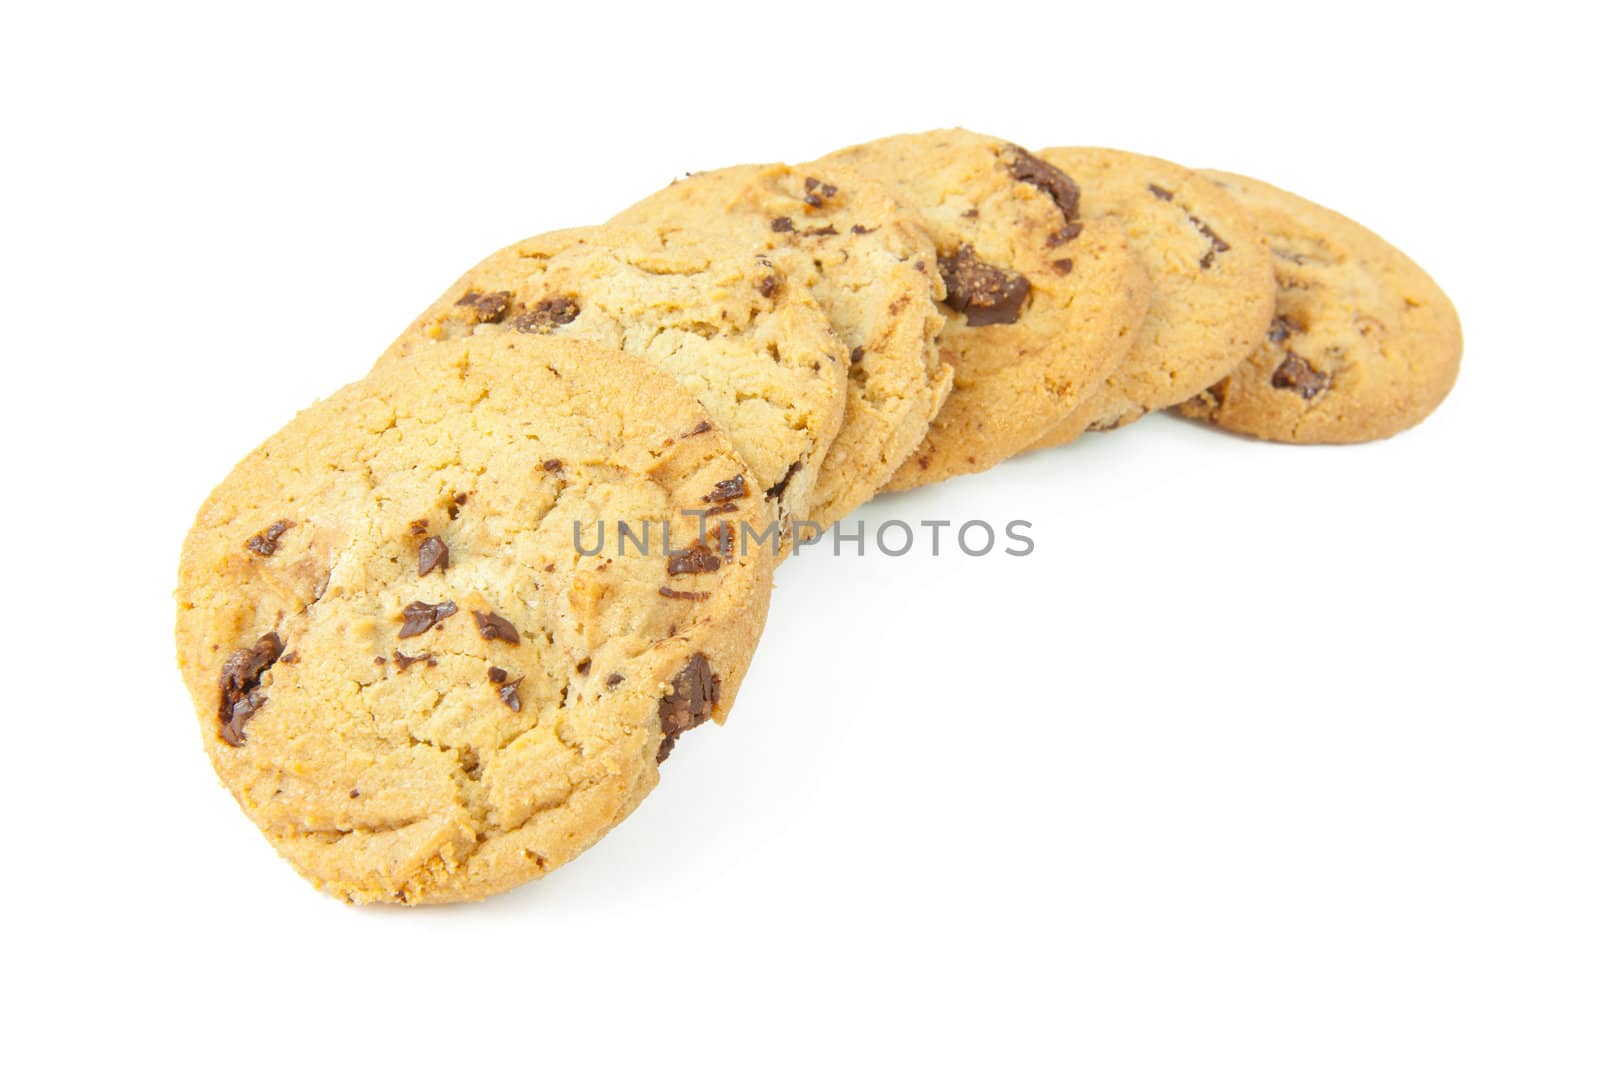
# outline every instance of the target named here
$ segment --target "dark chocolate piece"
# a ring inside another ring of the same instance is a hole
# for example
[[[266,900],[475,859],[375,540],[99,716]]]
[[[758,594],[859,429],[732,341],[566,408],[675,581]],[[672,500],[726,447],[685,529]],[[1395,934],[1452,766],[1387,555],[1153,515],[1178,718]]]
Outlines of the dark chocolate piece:
[[[1291,390],[1306,400],[1310,400],[1326,389],[1331,380],[1331,376],[1316,370],[1304,359],[1292,351],[1288,351],[1285,358],[1272,375],[1271,384],[1274,388]]]
[[[668,557],[667,572],[669,576],[703,573],[717,570],[721,565],[721,559],[717,552],[703,542],[697,542],[682,550],[670,553]]]
[[[244,745],[247,739],[243,731],[244,725],[266,701],[266,694],[258,689],[261,677],[282,655],[284,646],[276,632],[269,632],[258,639],[252,647],[232,652],[222,665],[219,681],[219,735],[224,742],[236,748]]]
[[[837,195],[838,191],[837,187],[831,184],[822,182],[812,177],[805,177],[804,182],[805,193],[804,198],[806,203],[814,207],[821,206],[825,200]]]
[[[487,640],[498,640],[514,645],[520,644],[520,635],[510,621],[494,613],[474,611],[473,616],[480,635]]]
[[[296,525],[292,521],[280,519],[248,539],[245,546],[248,550],[260,556],[271,557],[278,548],[278,540],[286,531]]]
[[[423,663],[427,666],[437,666],[437,661],[430,652],[424,651],[414,656],[408,655],[397,648],[393,651],[393,662],[400,671],[404,672],[412,665],[416,663]]]
[[[548,334],[558,327],[571,323],[579,314],[580,308],[576,300],[565,295],[544,298],[531,307],[515,315],[511,321],[511,326],[519,332],[538,334]]]
[[[704,654],[696,653],[673,679],[673,693],[660,699],[658,706],[658,716],[663,732],[663,738],[657,756],[658,764],[666,759],[682,733],[701,724],[710,718],[720,697],[720,678],[713,672]]]
[[[1079,187],[1064,171],[1012,144],[1009,148],[1014,157],[1008,168],[1014,179],[1032,185],[1046,193],[1054,202],[1068,223],[1075,218],[1078,209],[1080,193]]]
[[[742,498],[748,495],[748,489],[743,474],[739,474],[730,479],[717,482],[711,491],[702,498],[704,502],[713,503]]]
[[[499,291],[487,293],[476,290],[468,290],[456,303],[457,307],[465,309],[467,317],[474,323],[499,323],[510,308],[513,294],[506,291]]]
[[[442,539],[436,536],[430,536],[419,545],[418,554],[418,576],[425,576],[435,569],[448,569],[449,551]]]
[[[1023,274],[986,264],[978,259],[971,245],[962,245],[954,256],[938,258],[939,270],[947,289],[946,304],[953,310],[963,313],[969,326],[980,326],[1015,323],[1032,286]]]
[[[420,601],[414,601],[401,610],[405,622],[397,636],[401,638],[419,635],[426,632],[440,621],[457,613],[457,606],[451,600],[431,605]]]

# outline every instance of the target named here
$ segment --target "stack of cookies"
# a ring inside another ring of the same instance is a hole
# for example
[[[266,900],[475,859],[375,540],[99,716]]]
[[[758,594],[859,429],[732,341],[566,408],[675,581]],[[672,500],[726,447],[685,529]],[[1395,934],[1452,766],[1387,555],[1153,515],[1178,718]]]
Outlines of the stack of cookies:
[[[1026,151],[1000,139],[957,130],[884,138],[800,166],[754,165],[690,175],[599,226],[541,235],[503,249],[473,268],[408,326],[366,377],[303,412],[239,464],[203,506],[183,549],[178,590],[178,655],[216,772],[276,848],[309,880],[350,901],[415,903],[479,898],[541,876],[591,845],[642,801],[683,731],[728,713],[764,626],[773,573],[801,531],[827,527],[879,492],[928,484],[1164,410],[1283,443],[1358,442],[1389,436],[1422,420],[1451,388],[1462,335],[1449,300],[1410,259],[1346,218],[1258,181],[1106,149]]]

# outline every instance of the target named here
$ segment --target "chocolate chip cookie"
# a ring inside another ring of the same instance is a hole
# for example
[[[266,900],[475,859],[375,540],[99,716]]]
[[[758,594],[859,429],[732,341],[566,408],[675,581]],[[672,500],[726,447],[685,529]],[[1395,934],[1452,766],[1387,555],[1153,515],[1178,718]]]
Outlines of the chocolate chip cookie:
[[[950,389],[952,371],[940,361],[934,339],[944,323],[937,301],[944,297],[935,248],[916,220],[898,207],[883,187],[846,167],[813,163],[796,168],[780,164],[739,166],[689,175],[619,214],[612,223],[654,223],[709,231],[744,242],[772,256],[790,281],[807,285],[849,352],[848,392],[843,424],[823,460],[812,495],[810,520],[825,527],[866,501],[915,450]]]
[[[603,226],[561,231],[531,238],[496,253],[470,270],[406,330],[379,362],[402,362],[437,341],[474,334],[518,333],[583,338],[639,356],[671,374],[707,407],[715,424],[727,431],[754,473],[753,493],[772,503],[783,529],[810,516],[812,492],[824,457],[844,418],[849,354],[804,284],[792,282],[773,257],[726,238],[664,226]]]
[[[915,455],[885,484],[887,489],[904,489],[986,469],[1032,444],[1102,384],[1133,343],[1148,300],[1149,283],[1125,235],[1113,220],[1079,218],[1079,188],[1068,174],[1016,146],[961,129],[890,137],[832,153],[823,161],[851,166],[886,186],[902,207],[918,216],[934,240],[946,293],[947,324],[939,339],[941,355],[955,370],[954,388]]]
[[[1269,440],[1300,443],[1353,443],[1387,437],[1418,423],[1438,406],[1455,382],[1462,351],[1461,327],[1450,300],[1419,266],[1373,233],[1341,215],[1260,181],[1218,171],[1201,171],[1251,212],[1267,241],[1276,278],[1275,314],[1252,355],[1236,371],[1178,407],[1182,415]]]
[[[1249,212],[1209,180],[1181,166],[1157,158],[1103,148],[1058,148],[1041,151],[1040,158],[1072,175],[1081,188],[1080,213],[1084,218],[1110,218],[1124,230],[1151,282],[1150,304],[1130,352],[1101,388],[1034,447],[1046,447],[1070,442],[1087,429],[1107,430],[1184,401],[1243,362],[1259,343],[1273,315],[1274,278],[1266,245]]]
[[[773,564],[770,553],[736,551],[722,532],[761,499],[760,486],[727,437],[674,379],[638,359],[594,345],[503,330],[421,345],[305,411],[240,463],[203,505],[183,547],[178,587],[177,648],[207,750],[221,779],[272,843],[306,878],[349,901],[417,903],[478,898],[545,874],[587,848],[641,802],[683,730],[728,714],[765,618]],[[695,512],[720,512],[703,533]],[[624,523],[636,540],[618,541]]]

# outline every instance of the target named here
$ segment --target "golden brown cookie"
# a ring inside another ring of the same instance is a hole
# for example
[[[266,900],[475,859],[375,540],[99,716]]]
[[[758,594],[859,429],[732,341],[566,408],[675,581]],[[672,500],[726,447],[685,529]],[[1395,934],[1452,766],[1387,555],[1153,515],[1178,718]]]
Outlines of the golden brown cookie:
[[[796,168],[780,164],[739,166],[689,175],[628,209],[611,221],[621,224],[651,223],[709,231],[750,245],[769,254],[790,280],[807,285],[850,353],[849,385],[843,424],[825,456],[812,491],[811,521],[826,527],[869,499],[917,447],[950,389],[951,371],[940,360],[934,340],[944,322],[937,303],[944,295],[931,239],[880,185],[845,167],[815,163]]]
[[[1275,315],[1262,342],[1242,366],[1177,409],[1186,416],[1268,440],[1299,443],[1353,443],[1387,437],[1418,423],[1440,404],[1456,380],[1462,349],[1462,333],[1453,305],[1432,279],[1403,253],[1348,218],[1263,182],[1222,172],[1202,171],[1251,212],[1268,241],[1277,281]]]
[[[754,473],[757,493],[772,502],[784,527],[809,517],[811,496],[824,457],[841,424],[845,407],[849,355],[804,284],[793,283],[767,255],[725,238],[663,226],[603,226],[560,231],[525,240],[492,255],[465,274],[394,343],[379,363],[402,361],[440,340],[476,334],[517,333],[585,338],[640,357],[672,375],[709,409],[713,422],[728,433]]]
[[[415,903],[479,898],[543,875],[583,851],[632,810],[658,780],[657,765],[683,730],[728,713],[764,622],[773,565],[771,553],[739,551],[683,513],[730,504],[719,524],[739,519],[758,498],[750,471],[698,402],[646,362],[590,344],[505,331],[431,343],[303,412],[234,468],[201,509],[183,548],[177,594],[178,658],[217,774],[279,852],[312,882],[350,901]],[[619,543],[619,522],[649,544]]]
[[[1080,213],[1085,218],[1109,218],[1124,230],[1151,282],[1150,304],[1130,352],[1101,388],[1034,447],[1065,444],[1089,429],[1108,430],[1187,399],[1243,362],[1258,345],[1272,317],[1275,287],[1267,247],[1249,212],[1209,180],[1181,166],[1157,158],[1102,148],[1060,148],[1043,150],[1039,156],[1072,176],[1081,188]]]
[[[1012,144],[961,129],[890,137],[833,153],[823,161],[851,166],[886,186],[903,207],[919,216],[934,240],[946,289],[947,326],[939,339],[941,355],[955,370],[955,386],[916,454],[885,484],[887,489],[904,489],[986,469],[1034,443],[1100,385],[1132,345],[1148,300],[1149,283],[1125,235],[1113,220],[1078,218],[1078,187],[1067,174]]]

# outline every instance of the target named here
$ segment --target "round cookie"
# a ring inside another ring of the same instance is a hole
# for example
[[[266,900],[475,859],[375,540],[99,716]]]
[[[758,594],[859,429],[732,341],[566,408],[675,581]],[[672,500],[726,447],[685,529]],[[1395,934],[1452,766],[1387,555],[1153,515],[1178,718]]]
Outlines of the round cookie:
[[[815,163],[796,168],[780,164],[739,166],[689,175],[619,214],[612,223],[655,223],[710,231],[767,251],[793,282],[805,281],[851,356],[844,422],[822,463],[812,495],[810,520],[825,528],[867,500],[915,450],[950,389],[951,371],[940,360],[934,340],[944,322],[936,302],[945,296],[932,241],[878,184],[844,167]]]
[[[639,356],[672,375],[709,409],[713,422],[727,432],[754,473],[757,493],[773,503],[787,543],[792,522],[809,518],[811,492],[826,452],[844,416],[848,354],[804,285],[791,283],[768,256],[724,238],[661,226],[607,226],[565,230],[531,238],[497,252],[467,272],[401,335],[379,362],[403,362],[436,341],[478,333],[523,333],[584,338]]]
[[[823,162],[847,165],[884,184],[903,207],[918,216],[935,241],[949,319],[938,341],[942,357],[954,368],[954,388],[916,453],[886,484],[886,489],[904,489],[986,469],[1029,446],[1076,407],[1127,354],[1147,303],[1149,284],[1124,234],[1114,221],[1077,218],[1078,189],[1069,176],[1012,144],[959,129],[891,137],[832,153]]]
[[[1185,416],[1269,440],[1296,443],[1352,443],[1384,438],[1417,424],[1438,406],[1455,382],[1462,351],[1461,327],[1451,302],[1427,274],[1400,251],[1348,218],[1260,181],[1216,171],[1200,171],[1250,210],[1267,239],[1277,281],[1275,313],[1264,339],[1240,368],[1177,408]]]
[[[1267,329],[1273,313],[1274,291],[1272,267],[1265,243],[1248,212],[1212,182],[1186,168],[1158,158],[1104,148],[1055,148],[1039,152],[1040,157],[1071,175],[1081,186],[1080,213],[1083,218],[1112,218],[1122,227],[1151,282],[1149,307],[1131,350],[1104,385],[1034,447],[1066,444],[1088,429],[1108,430],[1186,400],[1248,358]]]
[[[480,898],[542,875],[577,855],[629,813],[658,780],[657,765],[684,729],[728,714],[765,620],[773,564],[770,552],[732,552],[683,513],[717,500],[745,509],[753,475],[701,406],[668,376],[634,358],[585,343],[505,332],[432,344],[313,405],[242,461],[203,505],[183,548],[176,599],[178,656],[216,772],[276,848],[310,881],[350,901],[416,903]],[[617,543],[619,521],[654,539],[648,552]],[[660,543],[663,522],[673,533],[672,555]]]

